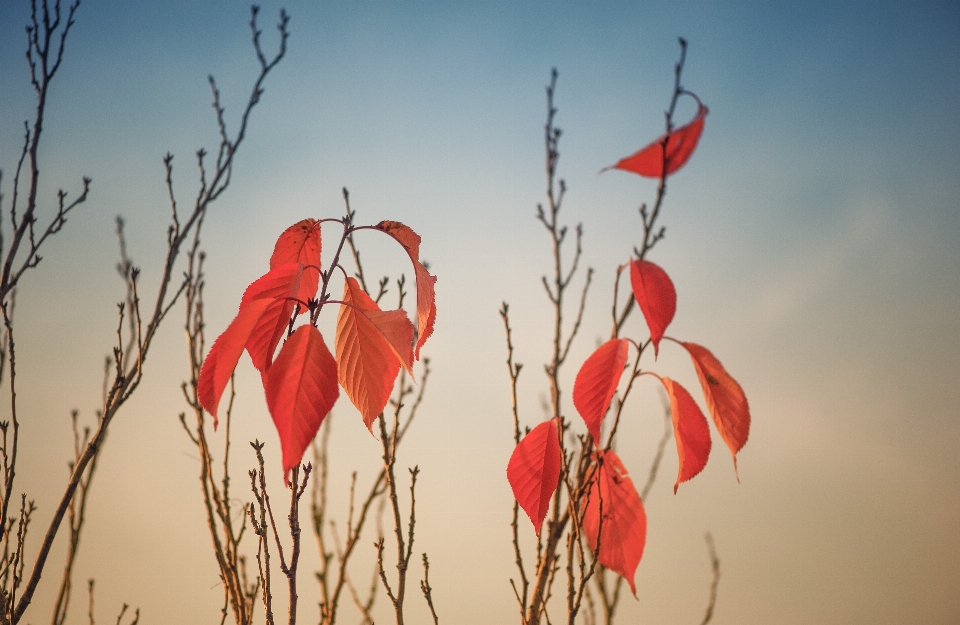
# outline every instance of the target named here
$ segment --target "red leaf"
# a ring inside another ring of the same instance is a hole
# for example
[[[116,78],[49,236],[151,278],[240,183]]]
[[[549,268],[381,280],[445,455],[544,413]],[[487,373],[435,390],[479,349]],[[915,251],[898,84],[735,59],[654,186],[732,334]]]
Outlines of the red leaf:
[[[683,386],[667,377],[663,377],[661,380],[670,398],[672,420],[679,461],[678,477],[674,487],[675,495],[679,484],[693,478],[702,471],[707,462],[711,448],[711,440],[707,421],[696,402]]]
[[[249,336],[246,347],[256,369],[263,373],[270,367],[277,346],[289,326],[290,318],[296,303],[294,299],[302,289],[303,265],[299,263],[285,263],[274,268],[248,287],[243,296],[241,303],[241,311],[251,302],[260,299],[274,299],[278,305],[269,308],[263,315]]]
[[[204,360],[198,381],[197,392],[200,403],[214,417],[214,427],[217,427],[217,410],[219,401],[226,386],[251,335],[265,313],[272,308],[282,308],[282,302],[268,298],[262,298],[249,302],[241,310],[225,331],[217,338]]]
[[[418,338],[415,348],[415,355],[418,360],[420,349],[432,333],[436,316],[435,291],[434,285],[437,278],[429,273],[419,260],[419,247],[421,240],[420,236],[407,226],[401,223],[393,221],[382,221],[374,227],[392,236],[405,248],[413,263],[416,277],[417,295]]]
[[[414,328],[405,311],[401,310],[384,311],[376,310],[368,310],[364,314],[382,334],[406,371],[413,377],[413,342]]]
[[[293,297],[296,291],[293,287],[293,283],[301,278],[301,263],[286,263],[272,268],[265,274],[249,285],[243,294],[240,305],[241,310],[252,301],[260,299],[286,298]]]
[[[558,485],[561,465],[560,460],[561,450],[558,435],[558,419],[554,418],[540,424],[527,434],[514,450],[507,467],[507,477],[519,505],[528,514],[538,536],[552,497]]]
[[[388,400],[400,367],[400,360],[395,348],[379,328],[364,311],[380,312],[376,304],[361,288],[355,278],[347,278],[343,298],[345,305],[341,306],[337,322],[336,347],[339,380],[350,399],[359,410],[368,429],[372,431],[372,423],[382,411]],[[396,316],[391,319],[378,318],[388,326],[395,322]],[[408,333],[407,352],[412,341],[412,325]]]
[[[618,456],[611,450],[598,453],[599,466],[596,477],[592,480],[584,513],[582,527],[587,536],[589,546],[597,555],[598,561],[627,580],[636,598],[634,575],[643,553],[646,535],[646,516],[641,499]],[[598,551],[598,532],[600,537]]]
[[[750,416],[747,399],[741,387],[727,372],[722,365],[709,350],[695,343],[681,342],[690,354],[699,377],[709,411],[720,434],[732,453],[736,472],[736,455],[742,448],[746,442],[749,434]]]
[[[270,262],[270,270],[286,263],[301,263],[305,266],[303,279],[297,296],[301,301],[306,302],[315,297],[318,289],[319,277],[319,270],[321,259],[321,233],[320,222],[314,219],[304,219],[285,230],[277,240]]]
[[[669,175],[675,172],[686,163],[696,147],[704,127],[704,119],[708,112],[708,108],[701,103],[693,120],[688,124],[660,137],[634,154],[621,160],[607,170],[613,168],[635,173],[645,177],[659,178],[663,177],[664,163],[666,161],[666,174]],[[663,147],[666,138],[666,158],[665,160]]]
[[[646,320],[656,355],[658,355],[658,346],[666,328],[673,319],[676,309],[676,294],[674,286],[666,272],[656,264],[643,260],[634,260],[630,265],[630,275],[633,292],[636,300]]]
[[[629,342],[625,339],[611,339],[598,348],[582,365],[575,380],[573,392],[573,401],[577,410],[585,422],[595,442],[599,445],[601,424],[617,387],[627,359]]]
[[[289,471],[299,464],[306,448],[315,436],[323,420],[331,410],[339,395],[337,383],[337,364],[327,348],[319,331],[313,325],[304,325],[297,329],[284,344],[276,360],[264,376],[264,382],[267,404],[280,437],[284,475],[286,480]]]

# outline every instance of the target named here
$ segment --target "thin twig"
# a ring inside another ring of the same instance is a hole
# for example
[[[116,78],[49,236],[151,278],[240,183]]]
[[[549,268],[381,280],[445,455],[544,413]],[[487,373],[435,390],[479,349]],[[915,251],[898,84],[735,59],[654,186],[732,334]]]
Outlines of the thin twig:
[[[716,603],[718,586],[720,578],[720,562],[715,549],[715,545],[711,533],[707,532],[705,538],[711,563],[712,572],[713,576],[710,588],[710,595],[704,618],[701,622],[701,625],[707,625],[712,619]]]

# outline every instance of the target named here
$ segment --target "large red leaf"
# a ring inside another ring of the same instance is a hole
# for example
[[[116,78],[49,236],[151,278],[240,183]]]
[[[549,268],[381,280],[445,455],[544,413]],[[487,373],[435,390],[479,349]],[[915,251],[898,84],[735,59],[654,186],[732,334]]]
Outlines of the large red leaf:
[[[269,310],[283,307],[283,301],[270,298],[261,298],[250,302],[243,307],[228,327],[215,341],[203,362],[198,381],[197,390],[200,403],[214,418],[214,427],[217,427],[217,410],[220,398],[235,369],[239,359],[254,330],[264,315]]]
[[[678,476],[673,489],[676,495],[679,484],[697,476],[706,465],[711,448],[711,441],[708,424],[705,417],[696,402],[683,386],[667,377],[663,377],[661,380],[670,398],[672,419],[679,462]]]
[[[625,339],[611,339],[599,347],[582,365],[575,380],[573,392],[573,401],[577,410],[585,422],[595,442],[599,445],[601,425],[617,387],[627,360],[629,342]]]
[[[737,467],[736,454],[740,451],[746,442],[749,434],[750,416],[747,399],[741,387],[727,372],[722,365],[709,350],[697,344],[689,342],[680,342],[690,354],[699,377],[709,411],[720,434],[732,453],[736,473]]]
[[[632,289],[636,300],[646,320],[656,355],[658,355],[658,347],[666,328],[673,319],[676,309],[676,292],[673,284],[666,272],[657,265],[651,262],[637,259],[630,263],[630,274]]]
[[[669,175],[675,172],[686,163],[696,147],[704,127],[704,119],[708,112],[708,108],[698,101],[699,105],[697,113],[690,123],[660,137],[634,154],[623,159],[608,169],[614,168],[634,173],[644,177],[661,178],[664,174],[664,166],[666,162],[666,174]],[[664,156],[664,142],[666,138],[666,160]]]
[[[600,465],[589,489],[582,525],[590,547],[597,555],[598,562],[619,574],[628,581],[632,592],[636,596],[634,576],[644,550],[646,535],[646,517],[642,501],[618,456],[611,450],[596,453]]]
[[[278,239],[273,253],[270,260],[270,268],[273,269],[285,263],[301,263],[305,266],[303,279],[297,296],[301,301],[306,302],[315,297],[318,289],[319,277],[319,270],[321,259],[321,233],[320,222],[314,219],[304,219],[285,230]]]
[[[260,299],[275,299],[277,305],[269,308],[263,315],[249,336],[246,347],[254,365],[262,374],[271,365],[276,348],[289,326],[290,318],[296,303],[295,298],[301,290],[304,271],[302,263],[285,263],[276,267],[248,287],[241,301],[241,310],[251,302]]]
[[[418,338],[415,348],[415,357],[419,359],[420,348],[433,332],[436,315],[435,288],[436,276],[431,275],[419,260],[419,247],[421,240],[420,236],[407,226],[401,223],[393,221],[382,221],[374,227],[390,235],[404,247],[413,263],[416,277],[417,293]]]
[[[514,450],[507,467],[507,477],[519,505],[528,514],[538,536],[552,497],[558,486],[561,466],[560,456],[561,452],[558,435],[558,419],[554,418],[539,425],[529,432]]]
[[[337,365],[325,344],[319,331],[313,325],[304,325],[297,329],[284,344],[276,360],[264,376],[264,384],[267,404],[280,438],[285,481],[289,471],[299,464],[306,448],[315,436],[323,420],[331,410],[339,395],[337,383]]]
[[[360,412],[367,427],[371,429],[374,421],[383,410],[388,400],[401,364],[393,346],[380,329],[367,315],[365,311],[380,312],[376,304],[361,288],[355,278],[347,278],[343,298],[345,305],[341,306],[337,320],[336,348],[339,382]],[[412,327],[408,335],[412,340]]]

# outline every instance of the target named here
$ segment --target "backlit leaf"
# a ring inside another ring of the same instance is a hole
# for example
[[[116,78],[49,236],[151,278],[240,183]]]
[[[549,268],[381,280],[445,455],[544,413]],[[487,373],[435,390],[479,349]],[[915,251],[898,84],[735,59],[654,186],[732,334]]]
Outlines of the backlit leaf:
[[[293,283],[300,279],[301,267],[300,263],[286,263],[273,268],[248,286],[241,299],[240,309],[244,308],[250,302],[258,299],[271,298],[283,298],[294,297],[291,294]]]
[[[303,274],[303,265],[299,263],[286,263],[276,267],[248,287],[241,302],[241,310],[251,302],[260,299],[275,299],[277,305],[266,310],[248,338],[246,347],[256,369],[264,373],[272,362],[274,353],[279,342],[289,327],[290,318],[296,303],[295,298],[301,289]]]
[[[373,422],[382,411],[388,400],[401,364],[395,348],[375,323],[367,315],[365,311],[380,312],[376,304],[362,289],[353,277],[346,279],[343,298],[345,305],[341,306],[337,320],[336,347],[339,380],[350,399],[360,412],[367,427],[371,430]],[[396,319],[395,315],[391,318],[378,317],[388,328]],[[412,340],[412,326],[407,337]],[[405,348],[410,351],[410,340]]]
[[[629,342],[625,339],[611,339],[599,347],[582,365],[576,377],[573,392],[574,405],[586,424],[595,441],[599,446],[601,425],[620,380],[627,359]]]
[[[632,593],[636,596],[634,576],[644,550],[646,535],[646,517],[642,501],[618,456],[612,450],[596,452],[600,465],[589,489],[582,525],[590,547],[597,555],[598,562],[619,574],[629,582]]]
[[[554,418],[537,426],[526,435],[516,447],[507,465],[507,477],[516,499],[521,507],[528,515],[538,536],[552,497],[558,485],[561,465],[560,460],[561,450],[558,435],[558,419]]]
[[[374,227],[390,235],[404,247],[413,263],[416,277],[417,293],[418,336],[415,348],[415,357],[419,359],[420,348],[433,332],[436,315],[435,288],[436,276],[431,275],[419,260],[419,246],[421,242],[420,236],[407,226],[401,223],[393,221],[382,221]]]
[[[313,219],[305,219],[284,230],[275,244],[275,248],[270,260],[270,270],[286,263],[302,263],[305,267],[304,274],[297,297],[304,302],[316,297],[319,280],[319,270],[321,259],[321,234],[320,221]]]
[[[242,309],[228,327],[215,341],[203,362],[197,386],[198,397],[201,404],[214,418],[214,428],[217,424],[217,412],[219,401],[251,335],[265,313],[272,308],[276,309],[284,307],[283,301],[269,298],[261,298],[250,302]]]
[[[623,159],[608,169],[614,168],[634,173],[645,177],[662,178],[666,162],[666,174],[669,175],[675,172],[686,163],[696,147],[704,127],[704,119],[708,112],[708,108],[698,101],[698,111],[693,120],[688,124],[660,137],[634,154]],[[664,159],[664,142],[666,138],[666,159]]]
[[[633,293],[647,323],[655,353],[657,356],[660,341],[666,328],[673,319],[676,309],[676,292],[672,282],[664,270],[654,263],[640,259],[630,262],[630,276]]]
[[[750,414],[747,399],[741,387],[727,372],[722,365],[709,350],[695,343],[683,342],[680,344],[688,350],[697,371],[709,411],[720,434],[732,453],[736,473],[737,465],[736,454],[741,450],[748,438],[750,425]]]
[[[339,395],[337,380],[337,364],[327,348],[319,331],[313,326],[308,324],[297,329],[283,345],[276,360],[264,376],[264,385],[267,404],[280,438],[284,476],[287,481],[289,471],[299,464],[306,448],[314,438],[323,420],[331,410]]]
[[[679,461],[678,477],[673,488],[676,494],[679,484],[698,475],[706,465],[711,448],[711,440],[707,421],[696,402],[683,386],[667,377],[663,377],[661,380],[668,394],[671,404],[671,414]]]

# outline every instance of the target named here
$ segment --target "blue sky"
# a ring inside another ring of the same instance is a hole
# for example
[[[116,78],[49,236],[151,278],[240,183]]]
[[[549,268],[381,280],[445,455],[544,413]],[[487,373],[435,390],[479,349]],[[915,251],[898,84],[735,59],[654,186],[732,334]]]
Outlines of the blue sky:
[[[538,422],[548,309],[538,279],[550,267],[548,242],[533,214],[543,195],[544,88],[552,66],[559,69],[560,172],[570,187],[563,217],[585,227],[585,262],[598,271],[581,338],[570,358],[582,361],[606,332],[612,271],[627,259],[640,231],[636,206],[653,200],[656,185],[620,172],[596,173],[660,134],[681,35],[690,42],[683,83],[711,108],[698,152],[671,181],[663,216],[668,235],[653,254],[676,283],[680,301],[671,334],[709,346],[741,383],[750,398],[754,423],[737,482],[719,445],[704,473],[673,496],[666,476],[648,500],[649,545],[637,575],[640,601],[624,607],[624,620],[700,622],[710,580],[702,533],[714,532],[724,569],[714,623],[953,623],[960,615],[960,462],[960,385],[960,148],[960,10],[950,2],[702,2],[290,2],[290,50],[269,80],[235,167],[233,184],[207,219],[208,323],[213,335],[228,324],[244,287],[263,272],[277,234],[296,220],[340,215],[344,185],[361,221],[400,220],[423,235],[422,254],[439,278],[437,331],[425,349],[437,372],[402,463],[420,464],[417,545],[430,553],[441,619],[452,623],[511,622],[515,610],[507,579],[514,574],[508,540],[510,495],[503,473],[512,443],[499,303],[511,302],[520,360],[528,364],[521,408],[530,425]],[[146,284],[156,279],[168,213],[159,158],[170,150],[183,202],[196,191],[194,151],[217,141],[206,75],[217,77],[232,128],[257,67],[247,31],[248,7],[238,2],[89,2],[82,4],[52,96],[42,154],[47,198],[60,186],[75,192],[82,174],[94,178],[90,199],[50,248],[18,300],[25,407],[23,488],[36,496],[44,519],[54,504],[43,486],[64,478],[70,443],[66,417],[75,406],[90,416],[99,396],[99,370],[115,331],[114,304],[123,294],[114,274],[113,216],[122,213]],[[104,456],[78,579],[98,578],[98,605],[138,604],[155,622],[216,613],[221,596],[202,524],[191,449],[176,420],[186,365],[179,320],[171,322],[139,397],[118,420]],[[6,195],[32,100],[23,55],[26,3],[0,3],[0,161]],[[376,446],[350,409],[339,407],[335,423],[339,441],[333,480],[376,471]],[[622,432],[621,454],[632,473],[644,475],[661,424],[652,384]],[[240,369],[243,423],[236,435],[275,442],[253,369]],[[372,266],[390,273],[405,258],[372,239],[360,241]],[[697,386],[683,355],[664,351],[652,369]],[[265,47],[273,47],[277,2],[261,10]]]

